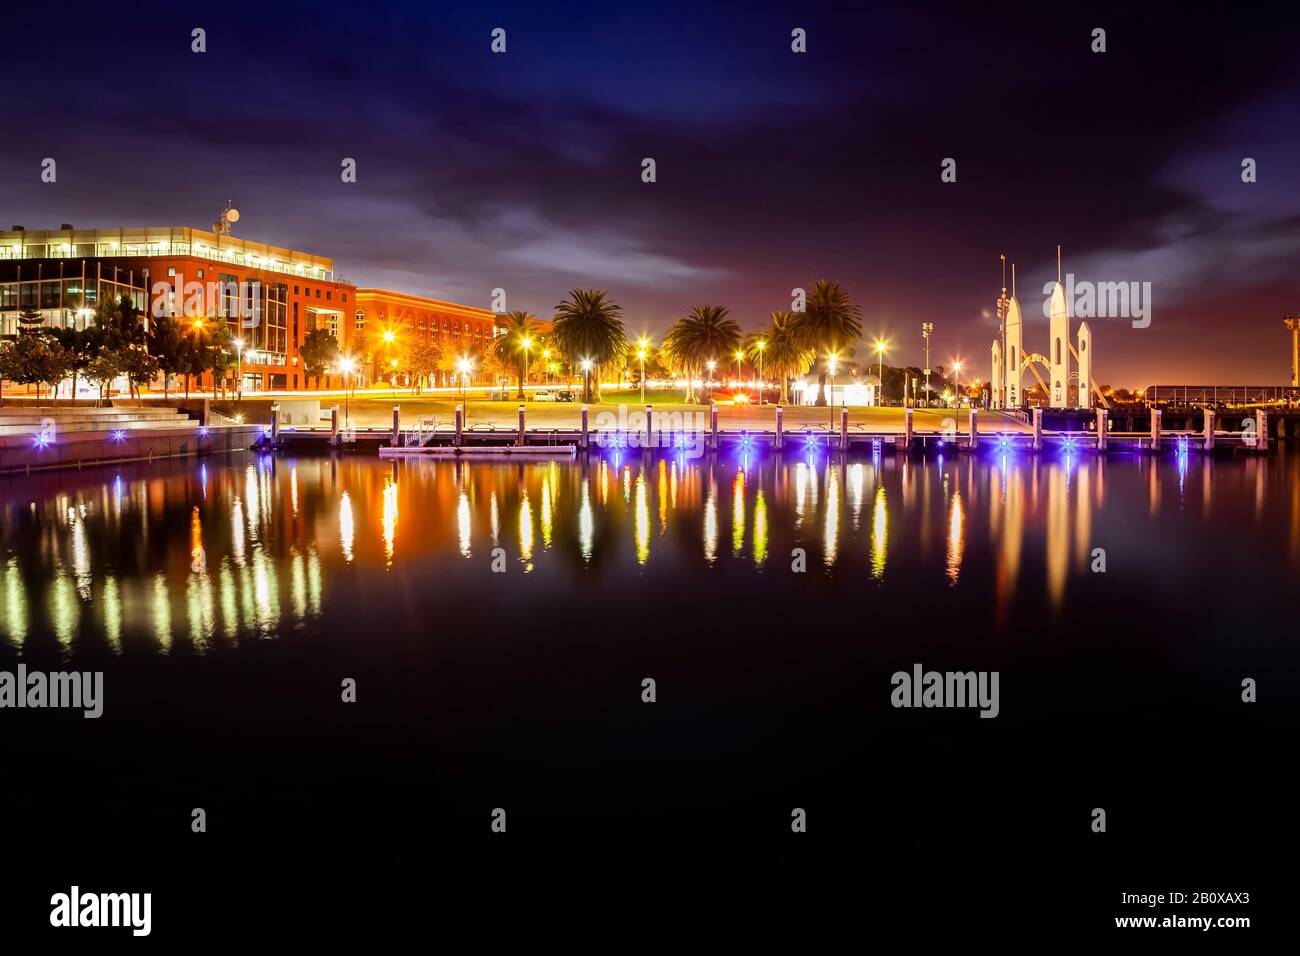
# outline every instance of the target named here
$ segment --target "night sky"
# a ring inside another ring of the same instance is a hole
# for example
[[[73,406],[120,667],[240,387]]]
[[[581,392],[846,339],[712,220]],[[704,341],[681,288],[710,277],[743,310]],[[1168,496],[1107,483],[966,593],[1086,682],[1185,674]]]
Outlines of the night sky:
[[[1286,383],[1291,355],[1281,316],[1300,308],[1300,25],[1239,6],[1199,19],[1189,5],[1145,12],[1044,3],[1017,12],[1003,5],[903,6],[486,3],[208,4],[142,3],[8,9],[5,145],[0,150],[0,226],[209,225],[229,198],[243,213],[235,235],[332,257],[350,281],[488,307],[491,288],[544,318],[571,287],[604,287],[624,306],[630,334],[659,333],[694,304],[723,303],[750,329],[819,276],[842,280],[864,306],[866,333],[892,339],[891,363],[921,363],[920,322],[935,323],[935,365],[960,355],[974,374],[987,378],[1001,251],[1017,262],[1028,349],[1047,351],[1041,285],[1055,277],[1055,243],[1063,243],[1066,269],[1081,279],[1152,282],[1152,326],[1139,331],[1122,319],[1093,320],[1097,381],[1121,387],[1161,382]],[[190,53],[192,28],[206,28],[208,53]],[[340,182],[342,158],[357,159],[358,183]],[[942,158],[957,159],[957,183],[940,183]],[[58,183],[40,182],[40,161],[56,158]],[[507,30],[507,54],[489,51],[492,28]],[[1258,161],[1258,183],[1241,183],[1242,158]],[[1090,52],[1092,28],[1107,29],[1107,53]],[[791,53],[792,28],[807,30],[808,53]],[[642,158],[656,159],[658,182],[641,182]]]

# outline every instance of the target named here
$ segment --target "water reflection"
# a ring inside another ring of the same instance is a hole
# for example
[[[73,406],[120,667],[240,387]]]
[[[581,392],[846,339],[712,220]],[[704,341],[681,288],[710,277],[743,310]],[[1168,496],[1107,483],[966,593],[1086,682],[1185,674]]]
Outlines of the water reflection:
[[[488,550],[473,551],[474,535],[487,530],[559,599],[582,601],[597,587],[632,590],[638,577],[653,576],[672,587],[699,588],[698,599],[740,600],[763,568],[763,588],[788,588],[793,607],[810,596],[786,571],[784,557],[796,548],[820,547],[827,580],[871,579],[884,600],[949,591],[968,595],[1002,629],[1024,607],[1059,614],[1085,598],[1095,548],[1119,549],[1130,568],[1183,568],[1190,553],[1241,547],[1235,564],[1275,586],[1289,586],[1300,569],[1300,455],[1246,461],[1140,457],[948,455],[946,461],[884,457],[845,462],[821,449],[806,458],[781,460],[758,453],[700,461],[651,454],[565,463],[380,462],[362,457],[207,461],[202,466],[171,464],[8,481],[0,507],[0,651],[69,654],[88,647],[111,653],[199,654],[292,630],[325,631],[331,600],[363,607],[426,600],[454,613],[458,596],[487,592]],[[729,545],[720,545],[721,521],[729,521]]]

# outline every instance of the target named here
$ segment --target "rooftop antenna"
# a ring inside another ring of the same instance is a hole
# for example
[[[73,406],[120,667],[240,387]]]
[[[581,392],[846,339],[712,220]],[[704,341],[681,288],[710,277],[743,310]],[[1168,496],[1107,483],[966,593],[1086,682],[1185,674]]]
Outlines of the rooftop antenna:
[[[219,236],[231,234],[231,228],[232,224],[238,221],[240,217],[239,211],[233,207],[229,200],[222,212],[219,220],[212,223],[212,232]]]
[[[1002,291],[1005,296],[1006,290],[1006,259],[1005,254],[1001,254],[1000,256],[1002,271]]]

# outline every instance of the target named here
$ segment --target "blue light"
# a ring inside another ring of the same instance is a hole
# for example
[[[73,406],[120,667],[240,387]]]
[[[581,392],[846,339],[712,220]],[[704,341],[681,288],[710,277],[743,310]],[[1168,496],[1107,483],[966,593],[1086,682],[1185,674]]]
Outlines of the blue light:
[[[49,440],[48,436],[42,433],[37,435],[35,438],[35,446],[39,448],[44,448],[49,444]]]
[[[206,426],[201,426],[199,429],[199,436],[208,436],[210,429]]]
[[[117,430],[113,432],[113,441],[120,442],[124,440],[124,432],[121,430]]]

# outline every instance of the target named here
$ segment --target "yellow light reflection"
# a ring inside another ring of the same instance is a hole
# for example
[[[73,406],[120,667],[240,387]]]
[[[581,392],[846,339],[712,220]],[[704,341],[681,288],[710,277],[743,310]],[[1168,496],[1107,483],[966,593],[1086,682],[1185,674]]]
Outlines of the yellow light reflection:
[[[534,532],[531,505],[527,493],[524,492],[521,499],[519,514],[519,535],[521,559],[525,562],[525,570],[531,570],[531,561],[534,544]]]
[[[947,547],[947,574],[951,586],[955,586],[958,582],[964,551],[964,514],[961,495],[961,491],[953,491],[950,514]]]
[[[649,511],[644,470],[638,472],[636,482],[634,519],[637,557],[639,563],[644,565],[648,559],[649,527]]]
[[[756,496],[754,516],[754,536],[753,557],[756,565],[761,566],[766,562],[768,539],[767,511],[764,493],[760,488]]]
[[[733,482],[732,492],[733,496],[732,531],[732,537],[733,555],[737,556],[742,552],[745,535],[745,473],[743,469],[738,469]]]
[[[339,527],[342,552],[346,561],[350,563],[354,558],[353,547],[355,530],[352,505],[349,493],[345,490],[341,496],[339,519]]]
[[[115,577],[110,576],[105,579],[102,599],[105,634],[111,651],[115,654],[121,654],[122,609],[119,584]]]
[[[883,485],[878,485],[875,493],[872,521],[871,556],[872,574],[878,580],[883,578],[886,565],[887,545],[887,505],[885,489]]]
[[[391,567],[394,555],[396,531],[398,516],[398,506],[397,485],[390,476],[385,481],[383,492],[382,519],[382,524],[385,548],[386,567]]]
[[[834,565],[837,557],[840,501],[840,486],[838,469],[831,467],[827,467],[827,490],[824,535],[824,563],[828,568]]]

